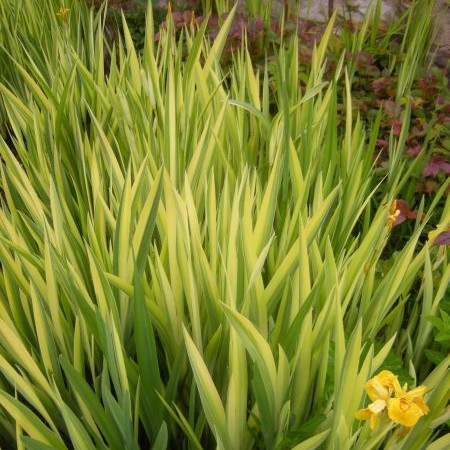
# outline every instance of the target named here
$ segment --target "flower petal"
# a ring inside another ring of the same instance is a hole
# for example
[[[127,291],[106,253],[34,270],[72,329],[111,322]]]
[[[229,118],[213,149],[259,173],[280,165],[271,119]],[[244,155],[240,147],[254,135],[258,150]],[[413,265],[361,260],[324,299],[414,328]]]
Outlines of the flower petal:
[[[421,385],[417,387],[404,394],[406,398],[411,399],[416,398],[423,397],[424,393],[426,392],[427,388],[425,385]]]
[[[381,382],[375,377],[366,384],[366,391],[369,397],[372,401],[375,401],[379,399],[385,400],[386,399],[390,396],[389,393],[388,388],[387,390]]]
[[[405,426],[409,428],[415,425],[420,418],[424,413],[420,406],[415,402],[403,397],[391,399],[388,404],[388,415],[391,420],[395,422]]]
[[[356,410],[355,417],[356,419],[361,420],[366,420],[370,419],[373,414],[374,413],[367,408],[365,408],[357,411]]]
[[[385,400],[389,398],[394,390],[396,394],[400,394],[402,392],[401,387],[396,376],[391,372],[387,370],[383,370],[378,374],[367,382],[365,386],[366,391],[370,399],[374,401],[381,398]]]
[[[380,419],[381,415],[380,413],[376,413],[372,411],[370,407],[372,405],[369,405],[369,407],[364,409],[358,410],[355,414],[355,418],[359,420],[369,420],[370,418],[370,427],[372,430],[375,429]]]
[[[424,415],[428,414],[428,413],[430,410],[428,406],[425,403],[423,399],[424,398],[415,398],[414,401],[417,405],[422,411]]]
[[[373,414],[370,420],[370,427],[373,431],[376,428],[379,422],[380,418],[380,414]]]
[[[383,399],[379,399],[369,405],[367,409],[368,409],[375,414],[379,414],[380,413],[385,409],[387,405],[386,401],[382,400]]]

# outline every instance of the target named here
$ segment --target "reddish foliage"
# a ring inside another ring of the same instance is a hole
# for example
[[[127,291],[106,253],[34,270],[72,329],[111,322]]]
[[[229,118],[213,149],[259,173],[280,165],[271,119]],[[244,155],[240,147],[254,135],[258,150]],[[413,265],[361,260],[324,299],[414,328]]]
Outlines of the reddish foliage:
[[[392,127],[392,131],[394,135],[395,136],[399,136],[401,132],[402,127],[402,123],[398,118],[394,118],[394,117],[389,119],[389,122]]]
[[[386,115],[391,118],[399,116],[400,110],[398,106],[397,107],[394,101],[390,100],[381,100],[380,102]]]
[[[367,69],[367,67],[372,65],[374,62],[374,58],[372,54],[368,52],[364,51],[362,51],[358,53],[357,58],[357,65],[359,70],[363,70]]]
[[[391,78],[389,77],[383,77],[378,79],[377,79],[372,82],[372,88],[374,93],[381,93],[385,92],[390,88],[391,82]]]
[[[427,181],[422,181],[418,183],[416,188],[416,192],[424,192],[430,195],[433,193],[438,191],[439,186],[437,182],[433,180],[425,180]]]
[[[396,202],[396,206],[400,213],[397,218],[395,223],[394,226],[396,226],[402,223],[406,220],[409,219],[416,219],[418,211],[416,210],[410,210],[409,206],[407,201],[403,199],[397,199]],[[422,214],[422,220],[424,219],[425,215],[426,214]]]
[[[446,174],[450,174],[450,163],[445,157],[438,155],[434,155],[430,160],[424,168],[423,171],[423,176],[426,177],[435,176],[442,172]]]
[[[379,139],[376,140],[376,146],[380,148],[385,149],[387,148],[389,144],[387,140],[379,138]]]
[[[415,157],[420,153],[421,149],[422,148],[420,144],[410,147],[408,147],[407,152],[407,154],[413,157]]]
[[[434,242],[434,245],[445,246],[450,246],[450,231],[447,231],[440,233],[436,238]]]
[[[358,106],[359,110],[359,111],[363,112],[367,112],[369,110],[369,106],[365,103],[364,102],[360,102]]]
[[[438,118],[439,122],[444,123],[449,123],[450,121],[450,116],[449,116],[446,114],[442,113],[438,115]]]

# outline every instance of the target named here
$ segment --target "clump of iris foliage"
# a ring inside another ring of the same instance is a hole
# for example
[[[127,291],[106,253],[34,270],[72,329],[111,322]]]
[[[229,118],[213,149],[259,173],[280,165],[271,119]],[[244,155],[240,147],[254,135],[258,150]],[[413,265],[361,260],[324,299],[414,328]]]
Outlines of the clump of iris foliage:
[[[449,227],[448,181],[443,182],[425,209],[423,201],[407,236],[392,250],[393,201],[408,183],[417,163],[406,164],[403,156],[410,123],[410,92],[417,66],[422,63],[431,27],[431,1],[421,2],[421,14],[409,14],[404,60],[400,62],[396,100],[405,105],[400,134],[391,133],[388,145],[389,162],[382,177],[375,176],[374,161],[382,112],[364,124],[352,106],[353,67],[341,55],[330,79],[325,79],[327,46],[333,34],[333,17],[313,51],[304,85],[299,82],[298,38],[274,49],[275,60],[256,68],[244,42],[225,69],[220,62],[235,9],[224,19],[213,43],[205,37],[206,24],[186,27],[177,35],[170,17],[157,42],[149,4],[143,50],[137,54],[125,20],[122,39],[113,48],[104,50],[105,8],[95,12],[82,1],[0,2],[0,188],[0,447],[25,449],[316,449],[443,449],[450,443],[446,428],[450,357],[432,330],[441,319],[450,273],[447,248],[434,242]],[[365,383],[386,367],[410,387],[420,386],[423,415],[409,431],[384,417],[372,431],[369,422],[357,420],[354,414],[366,405]],[[377,14],[374,8],[349,44],[359,51]],[[444,355],[431,363],[426,351]],[[429,222],[435,224],[428,238],[424,230]],[[338,110],[338,97],[343,99],[344,111]]]

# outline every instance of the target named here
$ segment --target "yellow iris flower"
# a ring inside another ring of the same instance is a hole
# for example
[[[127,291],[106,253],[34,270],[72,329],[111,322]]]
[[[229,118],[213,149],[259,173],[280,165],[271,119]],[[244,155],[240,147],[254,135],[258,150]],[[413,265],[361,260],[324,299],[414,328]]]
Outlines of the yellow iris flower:
[[[408,392],[406,386],[402,389],[396,376],[390,371],[384,370],[367,382],[365,388],[367,394],[372,401],[367,407],[356,412],[355,417],[360,420],[370,420],[370,425],[371,429],[375,429],[381,417],[386,411],[389,418],[394,422],[402,425],[408,428],[414,426],[421,417],[429,412],[429,407],[424,403],[423,396],[427,388],[422,385]]]
[[[402,391],[397,377],[391,371],[384,370],[367,382],[365,386],[366,393],[373,402],[367,406],[369,407],[357,411],[355,415],[358,420],[370,420],[370,425],[371,429],[376,428],[382,413],[388,407],[389,401],[393,393]]]
[[[69,13],[70,11],[70,9],[65,6],[64,6],[60,8],[59,12],[56,13],[56,15],[62,19],[64,21],[66,21]]]

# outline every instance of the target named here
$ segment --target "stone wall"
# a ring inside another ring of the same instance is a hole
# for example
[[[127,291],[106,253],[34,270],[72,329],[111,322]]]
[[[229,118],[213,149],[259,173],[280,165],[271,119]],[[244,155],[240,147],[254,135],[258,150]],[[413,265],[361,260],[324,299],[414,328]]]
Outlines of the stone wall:
[[[329,4],[333,4],[334,8],[343,13],[350,13],[358,17],[363,17],[371,0],[298,0],[299,11],[302,16],[317,20],[322,20],[328,16],[328,12]],[[403,8],[407,7],[410,1],[402,0],[382,0],[382,14],[385,19],[391,18],[399,13]],[[202,2],[193,0],[170,0],[175,9],[190,9],[192,6]],[[275,17],[279,16],[283,5],[288,0],[272,0],[272,15]],[[241,12],[245,11],[246,0],[238,0],[239,8]],[[167,0],[158,0],[154,3],[159,7],[163,7],[167,6]]]
[[[331,4],[337,9],[339,14],[350,18],[354,21],[358,21],[363,18],[372,0],[298,0],[299,13],[302,18],[307,18],[322,21],[327,19],[329,6]],[[442,66],[447,66],[450,54],[450,9],[448,0],[436,0],[436,22],[439,27],[436,38],[436,42],[437,62]],[[411,0],[382,0],[382,19],[388,21],[398,16],[411,4]],[[178,10],[191,9],[197,4],[202,3],[198,0],[171,0],[172,5]],[[283,5],[288,0],[272,0],[272,15],[274,19],[280,16]],[[167,7],[167,0],[157,0],[153,3],[162,9]],[[240,12],[245,12],[245,0],[238,0]]]
[[[436,57],[436,62],[441,66],[445,67],[449,66],[450,50],[450,4],[448,0],[436,0],[436,8],[435,6],[437,24],[439,28],[437,34],[435,43],[437,52]]]
[[[302,17],[309,18],[316,20],[323,20],[328,17],[329,9],[331,5],[341,14],[346,16],[351,15],[355,20],[363,19],[371,0],[336,0],[332,1],[326,0],[298,0],[299,8],[299,12]],[[404,5],[402,0],[384,0],[382,3],[382,15],[385,20],[393,17],[399,13]],[[272,15],[277,18],[281,11],[284,1],[282,0],[274,0],[272,3]],[[245,4],[245,0],[239,0],[239,4]]]

